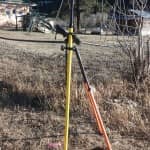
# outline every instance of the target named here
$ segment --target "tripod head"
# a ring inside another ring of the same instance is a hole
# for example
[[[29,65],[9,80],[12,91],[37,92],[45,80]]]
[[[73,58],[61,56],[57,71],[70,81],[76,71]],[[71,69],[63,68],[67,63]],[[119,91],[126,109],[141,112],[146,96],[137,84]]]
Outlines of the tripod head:
[[[56,24],[55,27],[55,32],[62,35],[64,38],[68,38],[69,33],[64,30],[60,25]],[[79,38],[74,34],[72,35],[73,39],[73,42],[78,45],[80,45],[81,42]]]

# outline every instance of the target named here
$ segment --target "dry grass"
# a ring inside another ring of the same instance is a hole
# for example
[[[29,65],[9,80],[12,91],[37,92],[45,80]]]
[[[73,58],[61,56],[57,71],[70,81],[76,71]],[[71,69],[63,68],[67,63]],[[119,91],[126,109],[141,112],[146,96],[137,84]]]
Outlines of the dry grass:
[[[64,114],[65,104],[65,81],[64,72],[62,72],[64,68],[64,57],[60,56],[55,57],[50,59],[46,58],[43,58],[43,61],[40,61],[41,64],[37,63],[32,66],[33,61],[27,60],[29,61],[20,66],[18,62],[13,61],[3,60],[3,63],[14,68],[7,68],[2,79],[1,84],[1,106],[6,107],[14,107],[18,106],[18,110],[25,107],[29,110],[31,108],[37,110],[49,110],[60,114],[60,113]],[[115,80],[108,83],[105,82],[98,85],[93,85],[96,89],[95,96],[99,105],[105,122],[108,129],[108,132],[112,137],[113,140],[113,135],[111,135],[114,131],[121,135],[126,137],[131,136],[137,138],[148,140],[149,138],[149,110],[150,103],[149,99],[150,87],[150,83],[148,79],[143,82],[144,83],[139,85],[138,89],[131,83],[126,82],[128,81]],[[81,115],[85,117],[90,117],[88,103],[85,96],[84,90],[80,81],[78,81],[76,73],[74,75],[72,87],[72,92],[71,113],[78,116]],[[3,131],[1,133],[3,138],[8,137],[12,137],[10,131],[1,130]],[[85,139],[85,136],[81,137],[79,136],[82,143],[77,143],[83,146],[89,141]],[[4,141],[4,147],[16,147],[17,143],[16,141],[14,146],[8,142],[6,146]],[[32,126],[38,126],[38,122],[28,121],[31,123],[28,123]],[[34,114],[28,113],[25,115],[29,121],[30,120],[30,117]],[[17,132],[23,132],[21,128],[20,131],[16,131],[14,138],[16,138],[18,134],[23,134]],[[77,142],[73,141],[77,138],[72,137],[73,146]],[[34,134],[27,131],[25,135]],[[58,58],[60,62],[62,58],[62,64],[58,63]],[[32,137],[38,137],[38,135],[32,135]],[[47,78],[51,75],[52,79]],[[31,149],[35,149],[33,145]],[[36,63],[36,58],[33,62]],[[6,63],[8,63],[14,64],[12,65]],[[93,129],[95,126],[93,123]],[[39,129],[38,132],[42,132]],[[8,70],[13,70],[9,72]],[[7,133],[9,135],[4,135]],[[27,141],[30,143],[32,141]],[[62,65],[61,67],[58,65]],[[57,69],[57,73],[55,72]],[[74,128],[78,128],[77,126]],[[35,127],[31,127],[34,129]],[[85,140],[85,144],[83,141]],[[35,147],[37,146],[35,143]],[[41,147],[38,149],[42,149]]]
[[[65,96],[65,59],[63,55],[56,55],[46,56],[18,51],[13,53],[11,52],[5,51],[5,57],[0,56],[0,75],[1,79],[0,84],[0,100],[1,112],[0,116],[1,120],[0,125],[0,147],[7,150],[16,149],[35,149],[40,150],[48,149],[46,145],[50,142],[62,142],[63,140],[62,136],[52,136],[58,134],[63,134],[64,126]],[[111,77],[104,78],[102,75],[96,78],[95,74],[99,74],[99,68],[89,68],[90,69],[88,73],[90,80],[93,84],[96,90],[94,94],[96,98],[110,138],[114,150],[126,150],[131,149],[142,150],[140,149],[149,150],[150,146],[149,144],[150,120],[150,79],[148,78],[136,88],[133,83],[132,83],[120,78],[118,79]],[[100,145],[103,147],[104,145],[103,141],[97,133],[97,129],[94,121],[90,114],[88,102],[82,85],[80,73],[76,71],[74,66],[73,71],[72,89],[71,102],[70,149],[75,149],[88,150]],[[93,61],[89,61],[91,67]]]

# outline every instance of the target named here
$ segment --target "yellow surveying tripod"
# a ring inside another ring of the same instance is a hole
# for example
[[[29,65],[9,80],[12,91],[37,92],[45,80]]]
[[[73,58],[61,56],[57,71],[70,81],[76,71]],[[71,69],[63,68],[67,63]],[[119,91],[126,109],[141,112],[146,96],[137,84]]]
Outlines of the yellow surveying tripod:
[[[72,64],[72,60],[73,50],[75,53],[77,58],[81,71],[83,77],[85,90],[90,102],[92,111],[95,117],[100,134],[104,136],[104,138],[107,148],[107,150],[112,150],[111,145],[108,138],[103,122],[98,108],[93,94],[89,83],[87,77],[85,73],[84,66],[83,66],[81,58],[77,48],[73,46],[73,43],[78,44],[80,44],[80,40],[73,34],[73,29],[74,11],[74,0],[70,0],[70,21],[68,33],[62,28],[58,25],[55,26],[57,33],[59,33],[66,37],[65,43],[66,41],[66,45],[62,47],[62,50],[66,50],[66,61],[67,59],[66,68],[67,66],[66,73],[66,106],[65,111],[66,109],[65,116],[65,129],[64,146],[64,150],[68,150],[68,141],[69,131],[70,107],[70,103],[71,85],[71,80]]]

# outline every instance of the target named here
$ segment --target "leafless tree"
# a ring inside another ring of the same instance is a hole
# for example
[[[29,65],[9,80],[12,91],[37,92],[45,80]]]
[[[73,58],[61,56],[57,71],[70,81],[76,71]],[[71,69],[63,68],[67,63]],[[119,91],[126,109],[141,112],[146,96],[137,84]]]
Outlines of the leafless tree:
[[[112,6],[110,15],[113,20],[114,25],[113,25],[115,33],[118,35],[118,41],[124,53],[129,57],[130,63],[132,69],[132,73],[133,77],[136,82],[143,80],[149,73],[150,67],[150,54],[149,43],[150,45],[149,38],[150,34],[147,30],[150,25],[150,12],[149,14],[145,11],[148,7],[147,6],[147,0],[130,0],[128,4],[128,6],[125,2],[125,0],[116,0],[116,2]],[[119,37],[122,36],[122,38]]]

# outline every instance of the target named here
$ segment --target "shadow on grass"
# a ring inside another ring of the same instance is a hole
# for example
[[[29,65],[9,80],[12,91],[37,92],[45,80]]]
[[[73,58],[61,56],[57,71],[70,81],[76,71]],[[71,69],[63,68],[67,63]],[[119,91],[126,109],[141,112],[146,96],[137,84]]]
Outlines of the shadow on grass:
[[[0,81],[0,107],[3,108],[8,107],[10,108],[16,106],[24,107],[29,108],[33,108],[37,110],[41,110],[50,109],[47,107],[49,107],[46,103],[45,97],[41,95],[36,95],[24,92],[20,92],[15,89],[13,85],[10,84],[3,81]]]

